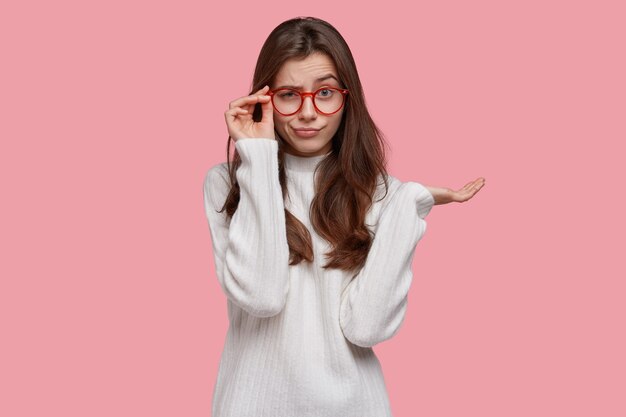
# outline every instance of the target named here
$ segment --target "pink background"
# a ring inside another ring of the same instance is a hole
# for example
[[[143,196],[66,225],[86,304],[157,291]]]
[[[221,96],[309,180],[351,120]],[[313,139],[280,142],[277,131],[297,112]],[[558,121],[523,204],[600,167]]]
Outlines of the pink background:
[[[390,172],[402,180],[456,188],[482,175],[487,185],[468,203],[436,206],[428,217],[428,232],[418,246],[406,320],[398,336],[374,348],[383,365],[395,416],[625,416],[626,408],[624,221],[624,161],[626,77],[624,7],[617,1],[468,1],[380,3],[381,8],[368,9],[362,2],[315,1],[302,8],[295,2],[124,1],[4,1],[0,7],[0,177],[2,193],[0,287],[0,416],[208,416],[217,367],[227,328],[226,301],[215,278],[208,225],[203,211],[202,182],[207,169],[225,159],[227,133],[223,114],[231,100],[248,93],[255,63],[263,41],[274,27],[290,17],[312,15],[328,20],[344,35],[355,57],[371,114],[391,143]]]

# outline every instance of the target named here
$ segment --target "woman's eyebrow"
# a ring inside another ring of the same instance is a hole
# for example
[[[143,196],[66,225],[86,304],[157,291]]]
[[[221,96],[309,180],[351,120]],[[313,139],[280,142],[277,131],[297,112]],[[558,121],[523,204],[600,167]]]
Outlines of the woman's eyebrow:
[[[327,74],[323,76],[316,79],[315,82],[316,84],[331,78],[338,82],[339,82],[337,78],[332,74]],[[286,88],[298,89],[300,90],[304,88],[301,86],[287,85],[283,85],[278,87],[275,89]]]

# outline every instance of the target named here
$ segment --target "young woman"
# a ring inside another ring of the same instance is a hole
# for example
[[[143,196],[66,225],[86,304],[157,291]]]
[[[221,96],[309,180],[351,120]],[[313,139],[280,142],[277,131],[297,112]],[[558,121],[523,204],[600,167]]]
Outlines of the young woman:
[[[396,335],[404,319],[412,276],[411,266],[415,248],[427,228],[424,219],[434,205],[469,200],[485,183],[481,177],[457,191],[401,181],[386,173],[382,136],[368,113],[353,57],[343,37],[327,22],[314,18],[296,18],[281,23],[269,36],[261,50],[254,75],[252,93],[232,101],[225,115],[229,136],[226,161],[209,169],[204,182],[204,205],[211,232],[217,277],[226,298],[230,323],[213,393],[212,417],[375,417],[392,416],[382,371],[372,347]],[[230,139],[235,142],[234,158],[230,161]]]

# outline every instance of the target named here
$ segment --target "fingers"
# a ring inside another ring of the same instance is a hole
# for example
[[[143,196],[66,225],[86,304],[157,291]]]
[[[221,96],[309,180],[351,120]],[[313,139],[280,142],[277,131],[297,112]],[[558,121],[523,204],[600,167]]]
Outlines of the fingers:
[[[478,189],[484,185],[485,179],[481,177],[477,179],[470,182],[466,184],[462,187],[462,191],[464,189],[470,190],[471,189]]]
[[[248,111],[244,109],[237,107],[236,108],[230,109],[225,112],[225,116],[227,120],[227,121],[231,121],[235,119],[238,115],[247,115]]]
[[[264,94],[269,90],[269,86],[266,86],[261,89],[257,91],[257,92],[247,96],[241,97],[229,103],[229,109],[233,109],[235,107],[240,107],[244,105],[253,105],[257,103],[268,103],[270,100],[270,96]]]
[[[474,181],[474,183],[473,188],[477,191],[479,190],[483,187],[485,183],[485,179],[483,178],[478,178],[478,179]]]
[[[261,103],[263,110],[263,121],[272,120],[268,118],[273,116],[271,109],[271,98],[264,94],[270,89],[267,85],[254,93],[247,96],[241,97],[229,103],[229,109],[225,111],[224,115],[229,129],[231,124],[236,121],[238,116],[251,116],[254,111],[254,108],[257,103]]]
[[[471,183],[472,185],[465,191],[469,193],[469,195],[468,199],[472,197],[483,187],[484,183],[484,178],[479,178]]]
[[[249,95],[241,97],[229,103],[229,108],[224,112],[228,130],[231,137],[236,140],[243,137],[254,137],[258,136],[267,137],[273,137],[273,106],[271,102],[271,96],[266,94],[270,88],[267,84],[264,87]],[[254,123],[253,119],[254,107],[260,103],[262,110],[262,118],[261,123]]]
[[[243,97],[234,101],[229,104],[229,110],[238,107],[245,107],[249,111],[253,109],[255,104],[258,103],[264,104],[270,102],[270,96],[258,95],[256,96],[249,96]]]
[[[271,97],[269,96],[264,96],[269,98],[268,99],[267,101],[262,102],[262,122],[273,123],[273,105],[271,101]]]
[[[481,189],[484,184],[484,178],[479,178],[464,185],[462,188],[455,192],[452,192],[452,200],[458,202],[464,202],[470,199]]]

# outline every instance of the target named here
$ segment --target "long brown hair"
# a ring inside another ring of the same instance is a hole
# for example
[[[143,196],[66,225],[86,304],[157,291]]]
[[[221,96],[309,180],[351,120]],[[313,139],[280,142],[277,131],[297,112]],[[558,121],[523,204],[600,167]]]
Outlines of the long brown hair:
[[[373,237],[365,223],[366,215],[373,202],[373,198],[382,180],[386,194],[388,190],[385,151],[386,141],[367,111],[361,84],[353,57],[345,40],[335,28],[324,20],[312,17],[298,17],[283,22],[272,31],[263,45],[258,58],[250,94],[273,82],[283,63],[288,60],[305,58],[313,53],[324,53],[334,61],[342,87],[349,89],[341,122],[332,140],[332,151],[316,168],[315,195],[311,203],[310,214],[311,223],[316,232],[330,244],[332,250],[325,254],[328,261],[324,268],[334,268],[350,271],[359,270],[366,260]],[[290,266],[305,260],[311,262],[313,258],[311,236],[307,228],[285,208],[287,237],[290,253]],[[231,218],[239,203],[240,191],[235,172],[242,161],[235,147],[232,163],[229,158],[232,138],[228,136],[227,157],[231,189],[220,212],[225,210]],[[284,155],[282,138],[275,131],[279,144],[279,179],[284,197],[287,192],[286,172],[283,168]],[[252,119],[260,122],[262,115],[261,106],[257,103]]]

